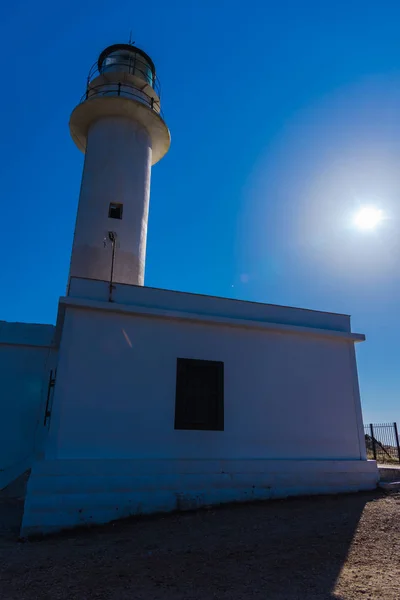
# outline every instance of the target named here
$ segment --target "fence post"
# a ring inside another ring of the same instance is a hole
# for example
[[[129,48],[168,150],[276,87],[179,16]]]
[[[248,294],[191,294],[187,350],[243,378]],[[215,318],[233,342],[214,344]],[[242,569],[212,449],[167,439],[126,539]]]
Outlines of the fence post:
[[[400,462],[400,448],[398,431],[397,424],[395,421],[393,424],[395,435],[397,448],[398,458],[399,464]]]
[[[377,457],[376,452],[376,446],[375,442],[373,425],[374,424],[370,423],[370,430],[372,441],[372,446],[374,459],[376,462]]]

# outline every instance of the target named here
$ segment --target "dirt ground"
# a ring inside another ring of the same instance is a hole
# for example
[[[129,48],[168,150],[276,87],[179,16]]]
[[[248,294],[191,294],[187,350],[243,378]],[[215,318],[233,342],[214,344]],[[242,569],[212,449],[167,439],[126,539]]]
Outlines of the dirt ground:
[[[72,532],[37,541],[21,543],[16,540],[16,529],[22,506],[14,500],[0,500],[0,600],[76,599],[123,600],[129,599],[164,600],[258,599],[262,600],[365,599],[400,600],[400,495],[373,492],[350,495],[303,498],[244,505],[138,520],[132,519],[84,531]]]

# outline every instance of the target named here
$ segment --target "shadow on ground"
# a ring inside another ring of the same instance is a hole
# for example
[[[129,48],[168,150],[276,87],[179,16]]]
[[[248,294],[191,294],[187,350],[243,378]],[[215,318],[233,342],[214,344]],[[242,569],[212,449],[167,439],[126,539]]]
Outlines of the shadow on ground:
[[[269,600],[356,598],[360,595],[334,595],[333,590],[351,547],[357,552],[357,542],[354,538],[365,506],[385,501],[385,496],[378,492],[337,496],[299,498],[246,505],[240,505],[142,520],[132,519],[84,531],[66,533],[34,542],[18,543],[15,537],[17,521],[21,516],[21,505],[8,498],[1,500],[3,536],[0,540],[0,594],[2,598],[22,600],[48,598],[80,599],[91,598],[121,600],[134,598],[159,599],[222,599],[257,598]],[[358,550],[364,555],[371,550],[361,545]],[[3,521],[11,518],[9,526]]]

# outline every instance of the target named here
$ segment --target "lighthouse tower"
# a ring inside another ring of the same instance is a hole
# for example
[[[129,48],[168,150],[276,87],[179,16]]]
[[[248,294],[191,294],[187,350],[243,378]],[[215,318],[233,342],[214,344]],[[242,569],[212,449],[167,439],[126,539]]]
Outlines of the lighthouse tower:
[[[170,134],[162,116],[160,104],[160,90],[153,61],[145,52],[130,44],[118,44],[107,47],[101,54],[89,73],[86,91],[81,101],[71,114],[70,129],[72,138],[85,157],[72,252],[69,277],[79,277],[128,284],[143,285],[144,278],[151,167],[165,155],[170,146]]]

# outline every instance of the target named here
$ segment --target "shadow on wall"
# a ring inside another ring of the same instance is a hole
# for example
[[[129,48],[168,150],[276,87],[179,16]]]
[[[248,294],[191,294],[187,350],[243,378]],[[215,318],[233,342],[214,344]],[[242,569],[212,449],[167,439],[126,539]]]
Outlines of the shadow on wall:
[[[0,490],[31,467],[34,454],[41,446],[47,432],[43,422],[49,372],[56,360],[56,353],[52,348],[53,326],[21,323],[8,323],[0,320],[0,486]]]
[[[27,482],[31,471],[29,469],[0,491],[0,539],[10,536],[13,541],[18,537],[22,521]]]
[[[63,590],[68,589],[69,597],[82,597],[90,588],[92,596],[123,598],[131,588],[137,596],[175,598],[193,597],[199,600],[215,597],[228,599],[259,598],[265,600],[292,600],[300,598],[339,599],[341,590],[335,586],[349,553],[363,511],[367,503],[380,497],[379,491],[354,494],[301,498],[233,506],[195,512],[148,518],[131,518],[108,525],[52,536],[38,543],[24,544],[18,565],[8,565],[3,574],[5,596],[23,592],[26,599],[40,597],[45,583],[52,596],[63,596]],[[68,563],[68,569],[61,569],[54,578],[54,564],[49,564],[48,557],[56,549],[59,565]],[[39,575],[23,584],[26,564]],[[353,547],[364,553],[369,550],[361,543]]]

